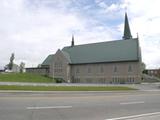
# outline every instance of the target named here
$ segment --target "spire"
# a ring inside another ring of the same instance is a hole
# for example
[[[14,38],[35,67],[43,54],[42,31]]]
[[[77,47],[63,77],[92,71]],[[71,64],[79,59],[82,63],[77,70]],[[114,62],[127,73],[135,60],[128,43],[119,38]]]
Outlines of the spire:
[[[72,35],[72,38],[71,47],[75,46],[74,45],[74,35]]]
[[[137,31],[137,39],[139,39],[139,35]]]
[[[129,39],[133,38],[132,37],[130,29],[128,20],[127,13],[125,13],[125,19],[124,30],[124,34],[123,38],[124,40]]]

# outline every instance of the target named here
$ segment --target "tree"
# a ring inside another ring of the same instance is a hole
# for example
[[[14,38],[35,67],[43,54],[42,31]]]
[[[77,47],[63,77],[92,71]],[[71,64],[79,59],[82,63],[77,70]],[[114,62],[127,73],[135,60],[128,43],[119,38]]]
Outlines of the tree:
[[[24,72],[25,64],[26,63],[22,62],[20,64],[20,73],[23,73]]]
[[[146,65],[143,61],[141,64],[141,67],[143,73],[146,69]]]
[[[37,64],[39,65],[36,67],[41,68],[41,64]]]
[[[10,59],[10,61],[8,65],[8,69],[11,70],[12,70],[14,62],[13,62],[15,58],[14,53],[12,53]]]

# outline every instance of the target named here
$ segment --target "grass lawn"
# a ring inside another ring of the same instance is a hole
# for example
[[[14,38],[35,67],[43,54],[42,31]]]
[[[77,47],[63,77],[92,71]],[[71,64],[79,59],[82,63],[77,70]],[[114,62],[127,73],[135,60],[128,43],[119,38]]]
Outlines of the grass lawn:
[[[0,74],[0,82],[30,82],[45,83],[52,83],[56,81],[54,80],[51,78],[50,78],[43,76],[34,74],[24,73],[7,73],[3,74]]]
[[[10,86],[4,85],[0,85],[0,90],[24,90],[28,91],[26,90],[31,91],[118,91],[131,90],[135,90],[135,89],[127,87],[117,86],[102,86],[104,87],[100,86],[101,87],[97,86],[88,86],[90,87],[86,86],[22,86],[8,85]]]

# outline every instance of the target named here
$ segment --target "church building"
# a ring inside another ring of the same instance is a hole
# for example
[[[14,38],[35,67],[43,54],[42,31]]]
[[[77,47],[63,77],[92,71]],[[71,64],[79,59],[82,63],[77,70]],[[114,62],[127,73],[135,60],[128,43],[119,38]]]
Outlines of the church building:
[[[140,83],[141,81],[141,52],[139,42],[139,38],[132,38],[132,37],[127,16],[126,12],[125,14],[124,30],[124,34],[121,40],[107,41],[88,44],[79,45],[75,45],[74,42],[74,36],[72,36],[71,46],[68,46],[64,47],[61,51],[60,49],[54,54],[50,55],[46,58],[42,64],[42,67],[48,67],[49,69],[49,76],[54,78],[61,79],[66,82],[73,83],[101,83],[105,84],[110,83],[116,84],[133,83]]]

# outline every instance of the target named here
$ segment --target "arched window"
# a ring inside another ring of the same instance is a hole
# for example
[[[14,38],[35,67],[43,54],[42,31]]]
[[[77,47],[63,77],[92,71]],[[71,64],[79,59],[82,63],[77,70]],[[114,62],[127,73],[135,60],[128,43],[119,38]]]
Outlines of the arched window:
[[[119,71],[117,70],[117,66],[114,66],[114,72],[115,72]]]
[[[104,69],[102,65],[100,68],[100,73],[103,73],[104,71]]]
[[[132,72],[132,66],[130,64],[128,67],[128,72]]]
[[[80,73],[80,72],[79,68],[76,68],[76,73]]]
[[[92,68],[88,67],[88,73],[91,73],[91,69]]]

